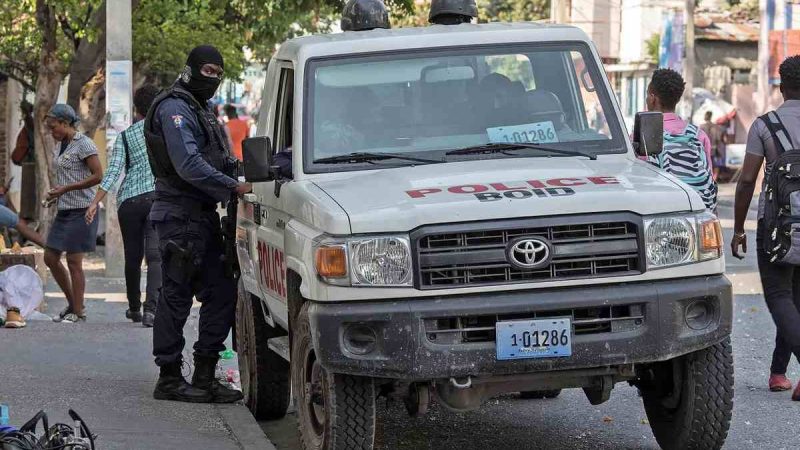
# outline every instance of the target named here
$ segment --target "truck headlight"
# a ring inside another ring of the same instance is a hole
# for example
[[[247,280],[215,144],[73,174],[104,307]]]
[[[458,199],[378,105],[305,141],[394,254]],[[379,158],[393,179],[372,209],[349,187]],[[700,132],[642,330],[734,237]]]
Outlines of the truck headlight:
[[[318,274],[329,283],[337,285],[368,286],[411,286],[413,278],[410,245],[408,237],[404,236],[372,236],[344,239],[324,239],[316,246],[315,255],[316,259],[315,264]],[[345,257],[347,261],[347,271],[342,267]]]
[[[355,285],[410,286],[412,276],[410,246],[407,238],[391,236],[348,241],[351,258],[350,263],[352,271],[351,282]]]
[[[696,214],[660,216],[646,218],[644,222],[645,233],[644,237],[648,268],[659,268],[709,260],[721,257],[722,241],[721,225],[715,215],[705,212]]]

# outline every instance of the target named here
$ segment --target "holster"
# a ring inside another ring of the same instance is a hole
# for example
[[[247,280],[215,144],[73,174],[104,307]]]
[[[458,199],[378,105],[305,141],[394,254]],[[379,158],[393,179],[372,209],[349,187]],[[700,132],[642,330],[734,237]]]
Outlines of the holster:
[[[170,240],[166,246],[167,271],[166,275],[175,282],[183,284],[189,282],[193,277],[197,268],[195,261],[193,249],[194,245],[191,241],[186,247],[180,246],[177,242]]]

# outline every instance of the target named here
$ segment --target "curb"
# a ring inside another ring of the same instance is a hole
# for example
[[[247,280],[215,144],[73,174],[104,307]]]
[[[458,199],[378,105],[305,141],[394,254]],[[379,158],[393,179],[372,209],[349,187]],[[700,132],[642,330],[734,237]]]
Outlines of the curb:
[[[220,404],[215,406],[221,416],[225,425],[230,431],[237,444],[244,450],[254,449],[265,450],[278,450],[266,436],[248,409],[242,404]]]

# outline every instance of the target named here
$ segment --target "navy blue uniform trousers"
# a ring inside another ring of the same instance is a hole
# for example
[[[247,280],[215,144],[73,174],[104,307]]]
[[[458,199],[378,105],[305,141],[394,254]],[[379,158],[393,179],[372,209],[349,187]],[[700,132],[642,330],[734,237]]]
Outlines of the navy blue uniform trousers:
[[[182,354],[185,344],[183,329],[189,315],[195,295],[201,305],[199,316],[199,337],[194,346],[194,355],[219,357],[219,353],[225,349],[224,342],[228,335],[235,319],[236,281],[224,276],[223,259],[224,251],[219,216],[216,211],[206,211],[200,213],[186,214],[170,214],[154,223],[159,239],[159,249],[162,256],[163,284],[153,331],[153,352],[156,364],[160,366],[182,360]],[[193,261],[193,273],[187,275],[179,273],[170,267],[171,259],[177,256],[170,241],[191,252]]]

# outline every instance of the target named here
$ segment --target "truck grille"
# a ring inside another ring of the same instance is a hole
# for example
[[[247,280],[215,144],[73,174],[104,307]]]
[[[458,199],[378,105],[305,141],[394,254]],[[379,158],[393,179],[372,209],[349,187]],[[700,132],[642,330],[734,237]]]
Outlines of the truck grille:
[[[474,226],[469,229],[451,231],[442,227],[421,231],[415,235],[420,289],[431,289],[470,286],[552,281],[591,277],[631,275],[641,273],[638,227],[633,221],[611,221],[607,222],[559,224],[558,219],[548,219],[549,224],[538,226],[535,220],[522,223],[515,221],[508,228],[484,229]],[[551,243],[553,256],[549,264],[534,270],[519,269],[508,262],[507,248],[516,238],[543,237]],[[574,222],[574,219],[563,219],[561,223]]]
[[[439,344],[451,344],[495,341],[495,326],[498,321],[520,320],[555,317],[569,317],[572,321],[573,332],[574,336],[630,331],[642,326],[645,318],[643,305],[639,304],[627,305],[581,308],[515,314],[497,315],[481,315],[426,319],[424,324],[428,341]]]

